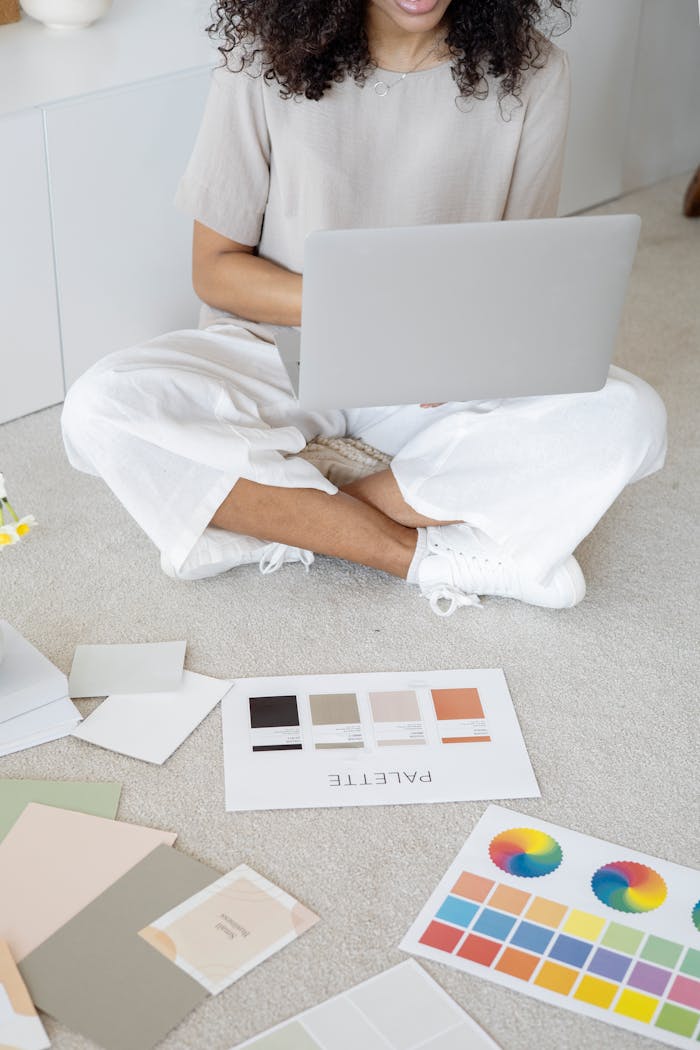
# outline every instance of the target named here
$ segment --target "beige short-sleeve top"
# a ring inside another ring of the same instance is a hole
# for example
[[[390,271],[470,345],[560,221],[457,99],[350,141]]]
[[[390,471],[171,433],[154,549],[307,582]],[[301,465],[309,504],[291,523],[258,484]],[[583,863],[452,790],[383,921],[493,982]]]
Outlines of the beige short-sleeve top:
[[[278,84],[247,72],[215,68],[198,138],[174,199],[177,207],[206,226],[240,243],[257,246],[259,255],[301,274],[304,238],[312,230],[547,217],[556,214],[569,108],[569,70],[567,54],[552,44],[543,66],[526,73],[519,106],[509,99],[499,106],[497,83],[489,77],[489,96],[484,100],[460,100],[449,62],[406,75],[380,70],[361,86],[349,77],[331,87],[319,101],[280,98]],[[203,326],[219,318],[240,318],[205,306],[199,323]],[[394,86],[382,97],[372,87],[378,78]],[[254,332],[261,326],[244,322]]]

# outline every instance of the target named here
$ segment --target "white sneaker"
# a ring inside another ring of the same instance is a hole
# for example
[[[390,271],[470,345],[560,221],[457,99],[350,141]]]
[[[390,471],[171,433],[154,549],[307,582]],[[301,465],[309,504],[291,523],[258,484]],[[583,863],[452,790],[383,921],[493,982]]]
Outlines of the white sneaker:
[[[208,527],[182,566],[176,570],[167,555],[162,552],[160,561],[162,571],[172,578],[182,580],[194,580],[212,577],[242,565],[258,563],[261,573],[268,574],[277,571],[284,563],[301,562],[307,570],[314,560],[313,554],[309,551],[277,543],[272,543],[232,533],[212,527]]]
[[[427,528],[427,553],[418,567],[417,577],[421,592],[437,615],[449,616],[460,606],[480,606],[479,595],[507,597],[546,608],[571,608],[581,601],[585,594],[585,581],[579,565],[572,554],[556,569],[545,584],[524,575],[515,559],[504,556],[501,548],[484,538],[479,537],[468,526],[442,526]]]

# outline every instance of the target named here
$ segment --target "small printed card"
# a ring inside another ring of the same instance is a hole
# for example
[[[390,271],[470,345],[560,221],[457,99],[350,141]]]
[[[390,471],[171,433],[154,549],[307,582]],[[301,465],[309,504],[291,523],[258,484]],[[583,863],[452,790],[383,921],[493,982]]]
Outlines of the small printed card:
[[[46,1032],[36,1012],[29,994],[5,941],[0,940],[0,1047],[5,1047],[9,1050],[44,1050],[50,1046]]]
[[[241,865],[139,931],[140,936],[213,994],[218,994],[260,963],[310,929],[318,920],[318,916],[285,892],[245,865]]]

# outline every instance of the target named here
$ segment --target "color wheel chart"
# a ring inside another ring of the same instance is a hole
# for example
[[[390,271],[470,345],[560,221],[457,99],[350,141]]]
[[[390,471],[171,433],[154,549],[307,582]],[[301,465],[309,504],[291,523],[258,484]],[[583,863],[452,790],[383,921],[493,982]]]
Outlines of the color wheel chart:
[[[550,1003],[678,1047],[700,1046],[700,931],[697,927],[699,872],[652,857],[497,806],[490,806],[400,945],[403,950],[474,974]]]

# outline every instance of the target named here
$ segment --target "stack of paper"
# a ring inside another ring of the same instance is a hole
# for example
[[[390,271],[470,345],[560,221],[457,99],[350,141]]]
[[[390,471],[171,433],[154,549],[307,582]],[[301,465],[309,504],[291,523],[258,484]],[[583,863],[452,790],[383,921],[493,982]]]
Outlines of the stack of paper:
[[[26,640],[6,621],[0,621],[0,628],[3,633],[5,645],[4,657],[0,665],[0,756],[29,748],[68,735],[82,719],[80,713],[68,696],[68,686],[66,678],[55,666]]]

